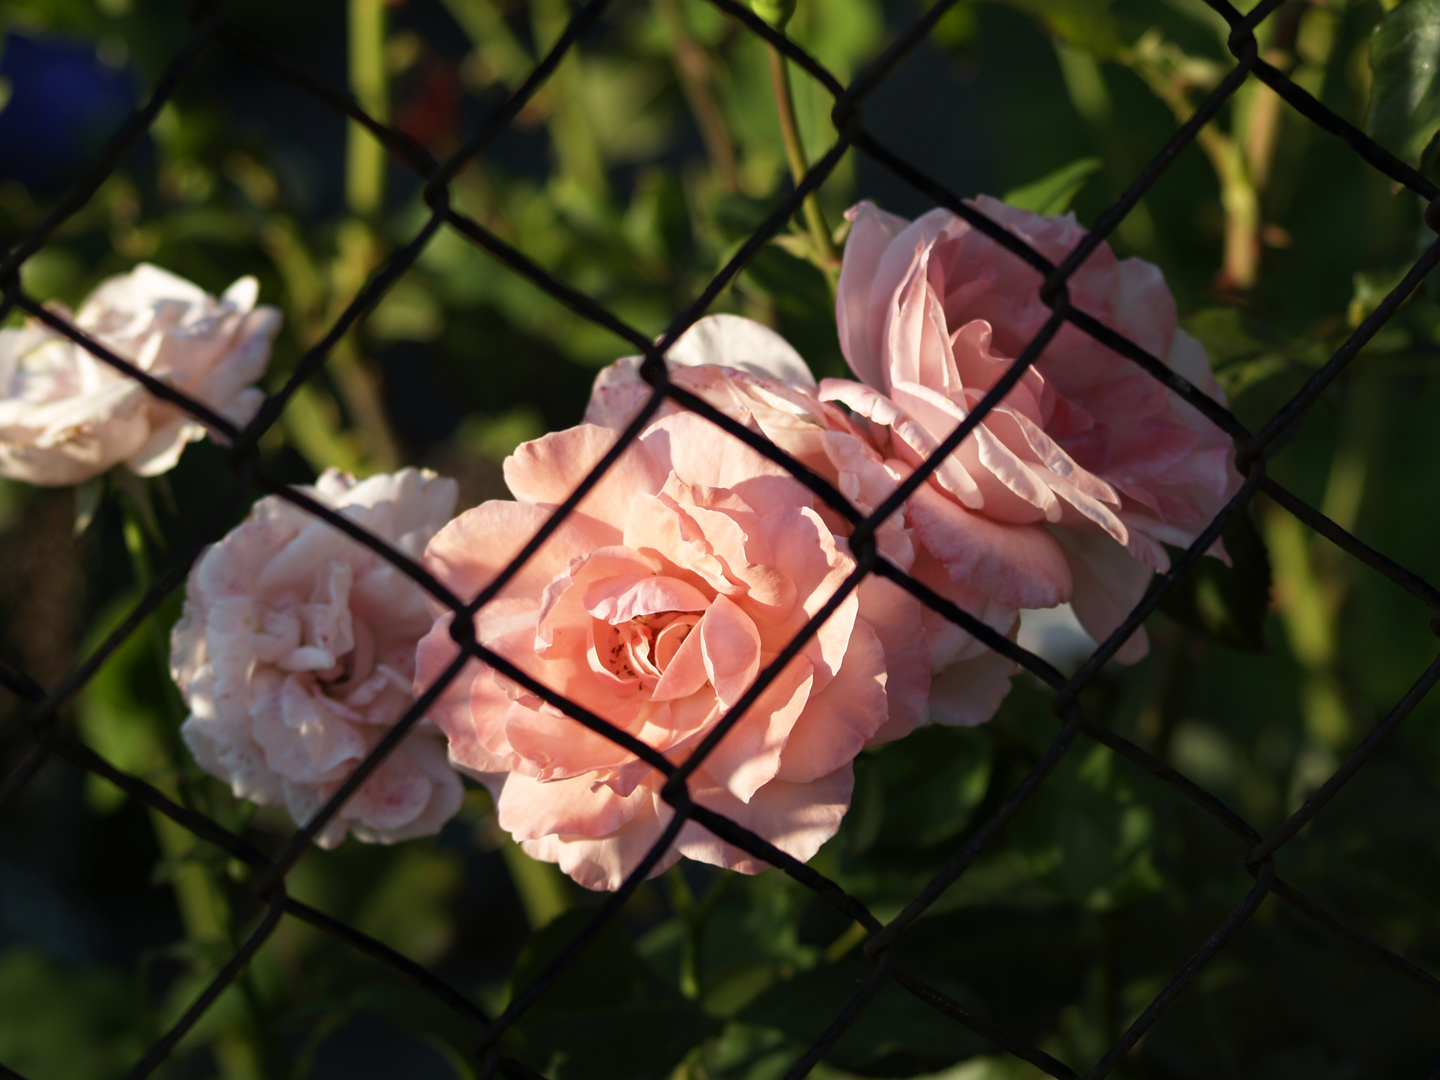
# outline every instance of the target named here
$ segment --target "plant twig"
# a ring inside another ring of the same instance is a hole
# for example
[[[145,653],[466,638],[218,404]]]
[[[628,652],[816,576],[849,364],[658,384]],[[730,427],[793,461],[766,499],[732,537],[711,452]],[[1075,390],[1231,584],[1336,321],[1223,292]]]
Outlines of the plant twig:
[[[347,151],[346,192],[348,208],[356,218],[341,228],[334,270],[333,317],[361,287],[377,257],[367,219],[372,219],[382,210],[387,159],[385,148],[356,124],[350,125]],[[347,337],[332,353],[328,367],[352,419],[363,436],[371,465],[381,472],[398,468],[399,452],[385,413],[375,371],[356,354],[352,337]],[[349,79],[356,100],[375,118],[386,121],[389,114],[389,94],[385,50],[386,21],[384,0],[349,0]]]
[[[685,878],[682,866],[678,864],[663,875],[672,905],[685,928],[685,938],[683,943],[680,978],[680,991],[688,999],[699,999],[701,992],[700,957],[703,923],[699,916],[697,902],[689,885]]]
[[[1219,285],[1226,290],[1246,290],[1254,285],[1258,273],[1260,218],[1259,198],[1240,139],[1209,124],[1196,133],[1196,142],[1207,156],[1219,182],[1221,201],[1225,214],[1224,250]],[[1157,97],[1170,107],[1179,123],[1187,122],[1195,110],[1189,95],[1190,87],[1206,83],[1215,75],[1208,65],[1190,58],[1153,34],[1141,38],[1132,49],[1123,51],[1118,58],[1137,73]]]
[[[385,29],[385,6],[383,0],[349,0],[349,81],[356,100],[370,115],[383,122],[388,117],[388,91],[384,49]],[[371,215],[379,211],[383,201],[386,155],[384,148],[359,125],[352,122],[348,128],[346,183],[347,203],[356,214]]]
[[[788,67],[788,59],[771,45],[769,51],[771,71],[782,134],[793,179],[797,186],[801,183],[808,169],[797,121]],[[815,191],[804,199],[803,211],[817,254],[827,267],[839,266],[839,256]]]

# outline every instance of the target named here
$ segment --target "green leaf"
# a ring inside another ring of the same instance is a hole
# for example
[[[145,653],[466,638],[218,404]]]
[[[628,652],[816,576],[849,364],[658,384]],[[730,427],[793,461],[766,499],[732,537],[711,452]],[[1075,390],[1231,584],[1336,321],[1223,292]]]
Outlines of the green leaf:
[[[523,442],[538,438],[545,433],[544,416],[531,405],[519,405],[496,417],[472,413],[461,422],[452,438],[464,451],[495,462],[501,462]]]
[[[1265,350],[1266,345],[1252,334],[1242,320],[1239,312],[1232,307],[1212,307],[1199,310],[1185,320],[1185,329],[1199,340],[1205,348],[1212,364],[1217,370],[1238,362],[1251,359]]]
[[[1358,327],[1386,298],[1400,283],[1408,271],[1408,267],[1388,270],[1356,272],[1353,276],[1354,287],[1351,300],[1347,309],[1347,321],[1351,327]]]
[[[1252,388],[1288,372],[1313,369],[1324,363],[1330,355],[1325,338],[1318,337],[1262,339],[1263,328],[1243,319],[1238,311],[1228,307],[1214,307],[1199,310],[1184,320],[1184,328],[1199,340],[1209,355],[1217,381],[1231,402]]]
[[[783,29],[795,12],[796,5],[795,0],[751,0],[751,6],[757,15],[778,29]]]
[[[1122,46],[1124,39],[1119,24],[1111,10],[1111,0],[1001,0],[1007,5],[1032,17],[1043,24],[1049,32],[1070,44],[1103,59],[1113,56]]]
[[[1137,798],[1126,773],[1114,769],[1115,757],[1107,748],[1096,746],[1082,754],[1069,753],[1012,824],[1013,850],[998,853],[986,869],[994,876],[990,888],[1005,884],[1005,874],[1018,872],[1010,887],[1027,880],[1054,898],[1096,911],[1116,911],[1156,891],[1164,883],[1154,864],[1155,826],[1152,809]],[[959,887],[959,891],[973,890],[981,896],[988,890],[983,871]]]
[[[631,248],[637,253],[655,262],[655,273],[668,276],[676,266],[685,263],[692,256],[694,247],[693,226],[684,188],[672,171],[652,167],[642,170],[637,177],[634,192],[624,218],[623,229]]]
[[[1264,542],[1248,514],[1240,513],[1234,519],[1221,536],[1232,563],[1228,568],[1219,559],[1205,558],[1178,580],[1161,602],[1161,610],[1181,624],[1197,630],[1219,643],[1244,651],[1261,652],[1267,648],[1264,629],[1269,608],[1272,579],[1271,564]]]
[[[930,38],[938,44],[951,49],[960,49],[972,46],[979,32],[979,21],[975,4],[956,3],[937,21],[930,33]],[[927,10],[934,5],[934,0],[929,0],[924,5]]]
[[[1014,207],[1046,215],[1063,214],[1069,209],[1073,201],[1090,177],[1102,167],[1101,161],[1093,156],[1076,160],[1036,181],[1010,190],[1003,195],[1003,201]]]
[[[796,1051],[792,1041],[777,1029],[731,1022],[718,1037],[709,1044],[702,1059],[703,1076],[711,1080],[781,1080],[794,1062]]]
[[[804,913],[814,901],[813,895],[779,874],[766,874],[731,881],[708,912],[697,962],[706,1010],[715,1015],[732,1016],[779,977],[814,962],[819,950],[800,941]]]
[[[988,1048],[984,1039],[919,1000],[893,982],[886,985],[828,1053],[825,1060],[854,1074],[874,1077],[906,1077],[945,1068]],[[747,1007],[739,1017],[746,1023],[779,1029],[802,1044],[811,1042],[824,1032],[863,986],[874,967],[857,952],[834,964],[817,967],[770,988]],[[972,1006],[976,1003],[964,989],[951,987],[951,991],[971,998],[966,1004]]]
[[[1372,98],[1367,132],[1407,162],[1419,164],[1422,153],[1440,129],[1440,0],[1407,0],[1383,17],[1371,38],[1370,63],[1373,74]]]
[[[857,808],[862,818],[846,834],[848,852],[859,856],[875,848],[896,855],[941,844],[958,834],[985,793],[992,767],[991,743],[971,729],[930,725],[857,760]]]
[[[691,1049],[716,1030],[719,1023],[654,975],[637,955],[622,927],[612,921],[568,964],[563,973],[517,1024],[508,1042],[513,1053],[556,1080],[665,1080]],[[594,916],[594,908],[564,913],[535,935],[517,961],[512,983],[514,993],[534,982],[569,945]]]

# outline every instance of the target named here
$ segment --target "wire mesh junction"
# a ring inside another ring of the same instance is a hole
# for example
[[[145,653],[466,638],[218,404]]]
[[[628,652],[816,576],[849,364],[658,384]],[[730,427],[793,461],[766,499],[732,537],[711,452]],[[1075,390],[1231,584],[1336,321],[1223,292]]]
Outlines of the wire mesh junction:
[[[1440,615],[1440,591],[1362,542],[1266,475],[1266,463],[1307,410],[1440,261],[1437,240],[1324,365],[1255,433],[1144,349],[1070,303],[1065,283],[1247,79],[1258,78],[1303,116],[1346,143],[1369,164],[1428,202],[1427,221],[1440,220],[1440,190],[1258,56],[1254,30],[1282,1],[1266,0],[1244,15],[1225,0],[1205,0],[1229,24],[1234,67],[1058,266],[890,150],[863,125],[859,106],[957,1],[938,2],[846,87],[797,44],[734,0],[708,0],[796,63],[834,97],[835,144],[655,342],[449,205],[448,184],[464,164],[481,154],[529,102],[570,50],[600,19],[611,0],[588,0],[533,71],[452,157],[440,163],[402,131],[373,119],[351,98],[223,22],[215,2],[195,6],[193,33],[144,106],[115,132],[90,170],[0,262],[0,319],[18,307],[201,421],[233,445],[234,493],[194,545],[171,564],[117,629],[61,683],[48,689],[1,663],[0,683],[24,702],[36,746],[0,784],[0,806],[56,755],[104,779],[250,868],[262,911],[243,943],[175,1024],[126,1075],[149,1076],[237,976],[285,916],[304,920],[410,979],[474,1025],[480,1077],[534,1078],[539,1074],[499,1051],[499,1040],[619,911],[690,819],[791,876],[865,928],[872,975],[786,1076],[804,1077],[889,981],[1054,1078],[1107,1076],[1270,894],[1440,998],[1440,981],[1334,917],[1276,875],[1274,853],[1313,819],[1440,680],[1439,657],[1329,779],[1271,835],[1263,836],[1223,801],[1141,747],[1085,716],[1077,695],[1260,490],[1342,550],[1381,572]],[[358,122],[422,180],[430,215],[415,236],[382,264],[289,378],[243,429],[122,360],[22,290],[18,270],[93,195],[210,47],[231,47]],[[481,248],[585,318],[611,331],[641,353],[651,397],[605,457],[497,578],[476,597],[459,597],[410,559],[335,512],[271,477],[259,464],[256,445],[300,387],[320,370],[335,345],[385,294],[445,227]],[[317,814],[273,859],[202,814],[177,804],[150,783],[121,771],[58,726],[58,711],[184,579],[204,542],[217,540],[257,486],[301,507],[383,556],[451,611],[458,654]],[[1038,270],[1051,316],[1004,375],[938,449],[873,514],[863,515],[836,490],[764,439],[668,381],[664,353],[705,311],[763,245],[778,233],[853,146]],[[682,765],[541,684],[476,641],[473,618],[557,529],[667,399],[694,411],[787,470],[849,522],[856,569]],[[286,875],[321,830],[471,658],[482,660],[580,723],[632,751],[666,776],[663,796],[675,815],[644,859],[549,967],[495,1018],[447,982],[374,938],[287,895]],[[727,818],[692,801],[685,781],[842,601],[871,573],[885,577],[1049,685],[1060,730],[1041,759],[900,914],[884,924],[839,885]],[[1006,395],[1066,322],[1140,366],[1236,440],[1244,485],[1107,640],[1070,678],[938,595],[878,554],[873,534]],[[1081,735],[1113,750],[1185,796],[1234,834],[1253,884],[1226,918],[1089,1071],[1082,1074],[947,996],[895,961],[894,941],[958,879],[1040,786]]]

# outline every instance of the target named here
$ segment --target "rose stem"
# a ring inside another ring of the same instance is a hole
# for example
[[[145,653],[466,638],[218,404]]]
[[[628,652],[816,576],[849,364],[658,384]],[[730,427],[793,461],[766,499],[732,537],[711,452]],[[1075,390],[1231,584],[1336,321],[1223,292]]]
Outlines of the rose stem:
[[[716,876],[702,896],[697,899],[684,875],[682,861],[674,866],[663,875],[669,897],[677,917],[684,923],[686,930],[681,963],[680,989],[687,998],[698,1000],[703,997],[704,981],[701,971],[701,957],[705,927],[722,897],[735,878],[734,874],[722,873]]]
[[[357,123],[348,127],[346,174],[346,202],[353,218],[339,229],[332,287],[331,319],[337,318],[379,261],[379,251],[370,225],[383,211],[387,155],[383,146]],[[351,417],[362,434],[372,469],[391,471],[398,467],[400,454],[387,419],[378,380],[372,368],[361,361],[353,334],[345,336],[332,353],[327,366]],[[389,118],[388,85],[385,49],[385,0],[349,0],[349,81],[356,100],[371,116],[383,122]]]
[[[682,863],[678,863],[663,875],[671,903],[686,930],[681,957],[680,988],[681,992],[687,999],[698,1000],[701,992],[701,982],[699,972],[700,962],[699,958],[703,928],[698,918],[696,898],[684,876]]]
[[[388,91],[385,58],[385,14],[383,0],[350,0],[348,30],[350,87],[359,105],[380,122],[386,121],[388,112]],[[363,217],[379,212],[383,201],[386,161],[384,147],[357,123],[348,125],[346,184],[346,199],[351,210]]]
[[[797,186],[802,182],[808,168],[797,122],[787,58],[772,45],[769,49],[770,65],[781,129],[793,179]],[[817,254],[827,267],[832,268],[839,265],[839,256],[820,205],[817,192],[812,191],[804,199],[803,210]]]
[[[1222,207],[1225,213],[1224,249],[1219,284],[1227,291],[1245,291],[1254,285],[1258,269],[1260,218],[1259,196],[1248,167],[1243,146],[1237,136],[1208,124],[1198,133],[1195,140],[1207,157],[1218,180]],[[1189,98],[1190,83],[1158,61],[1151,50],[1133,48],[1121,52],[1118,58],[1138,74],[1156,96],[1170,108],[1180,124],[1188,120],[1196,109]]]

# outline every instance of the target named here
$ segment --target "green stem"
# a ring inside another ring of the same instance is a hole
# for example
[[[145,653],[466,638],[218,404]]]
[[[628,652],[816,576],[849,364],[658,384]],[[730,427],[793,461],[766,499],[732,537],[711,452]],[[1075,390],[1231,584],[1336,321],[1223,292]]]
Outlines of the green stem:
[[[846,955],[855,947],[863,943],[869,936],[869,932],[863,924],[856,922],[850,925],[844,932],[826,947],[823,954],[827,963],[835,963]]]
[[[1343,580],[1322,574],[1312,558],[1313,547],[1302,524],[1289,513],[1272,506],[1263,518],[1264,534],[1272,562],[1275,600],[1292,654],[1305,675],[1301,691],[1301,707],[1306,730],[1314,742],[1333,757],[1349,742],[1351,726],[1348,707],[1335,672],[1339,631],[1338,620],[1343,593]]]
[[[346,194],[349,208],[356,219],[344,224],[339,232],[339,250],[334,269],[334,296],[338,306],[360,291],[372,266],[377,262],[376,245],[366,223],[382,210],[387,156],[383,146],[358,125],[350,125],[347,152]],[[356,355],[353,335],[343,339],[330,356],[329,370],[366,444],[372,467],[379,471],[391,471],[399,466],[399,453],[385,413],[375,372]],[[386,121],[389,115],[389,92],[386,59],[385,0],[349,0],[349,79],[352,92],[361,106],[376,119]]]
[[[379,378],[372,365],[362,361],[354,335],[348,335],[338,342],[328,361],[328,370],[364,443],[370,469],[385,472],[396,470],[400,464],[401,452],[386,415]],[[335,302],[331,317],[338,318],[343,305],[362,288],[370,272],[381,258],[370,230],[362,220],[350,220],[339,229],[338,250],[333,272]]]
[[[1208,158],[1219,183],[1221,201],[1225,214],[1224,248],[1219,284],[1227,290],[1246,290],[1254,285],[1258,273],[1260,217],[1259,195],[1247,164],[1244,147],[1236,136],[1221,130],[1212,124],[1202,128],[1195,139]],[[1179,123],[1187,122],[1196,110],[1190,100],[1187,81],[1158,60],[1156,55],[1137,48],[1122,53],[1119,58],[1144,80],[1154,94],[1170,107]]]
[[[700,906],[683,874],[681,865],[677,864],[663,875],[672,905],[686,930],[681,959],[680,990],[687,999],[696,1000],[700,997],[701,989],[700,964],[701,936],[703,932],[703,923],[700,917]]]
[[[808,169],[797,121],[787,59],[772,45],[769,49],[771,71],[782,134],[793,179],[797,186],[803,181]],[[840,257],[827,224],[816,192],[812,191],[804,198],[803,211],[818,256],[829,269],[839,265]]]
[[[357,101],[371,116],[383,122],[388,118],[388,93],[385,57],[385,0],[349,0],[349,78],[351,89]],[[348,130],[346,187],[347,203],[355,213],[367,216],[379,211],[383,198],[386,160],[384,147],[360,126],[352,123]]]
[[[1229,288],[1244,290],[1253,286],[1257,278],[1260,250],[1259,240],[1260,222],[1259,196],[1249,174],[1242,148],[1233,137],[1222,135],[1207,127],[1202,138],[1197,135],[1197,140],[1209,158],[1220,182],[1222,206],[1226,215],[1225,239],[1223,253],[1222,284]]]

